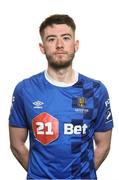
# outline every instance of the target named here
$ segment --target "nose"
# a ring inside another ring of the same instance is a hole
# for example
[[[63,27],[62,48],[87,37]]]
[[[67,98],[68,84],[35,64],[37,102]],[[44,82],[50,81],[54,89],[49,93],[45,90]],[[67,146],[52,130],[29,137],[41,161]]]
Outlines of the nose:
[[[64,45],[62,39],[57,39],[56,45],[56,49],[63,49],[64,47]]]

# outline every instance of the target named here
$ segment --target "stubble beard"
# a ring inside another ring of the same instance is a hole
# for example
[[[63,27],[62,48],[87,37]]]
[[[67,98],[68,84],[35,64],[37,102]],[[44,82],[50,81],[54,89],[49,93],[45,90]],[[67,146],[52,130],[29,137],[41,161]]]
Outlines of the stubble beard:
[[[48,60],[48,65],[54,69],[60,70],[61,69],[67,68],[72,65],[72,62],[75,56],[75,52],[71,52],[73,53],[68,54],[68,60],[67,61],[65,60],[63,61],[62,59],[56,60],[51,56],[46,54],[47,62]]]

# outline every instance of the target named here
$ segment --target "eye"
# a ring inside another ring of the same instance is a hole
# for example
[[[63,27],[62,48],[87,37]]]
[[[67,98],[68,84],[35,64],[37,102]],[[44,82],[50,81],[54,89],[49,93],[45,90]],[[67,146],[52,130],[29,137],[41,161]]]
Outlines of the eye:
[[[50,38],[49,37],[48,42],[52,42],[56,39],[54,38]]]
[[[70,40],[72,38],[69,36],[64,36],[63,39],[66,40]]]

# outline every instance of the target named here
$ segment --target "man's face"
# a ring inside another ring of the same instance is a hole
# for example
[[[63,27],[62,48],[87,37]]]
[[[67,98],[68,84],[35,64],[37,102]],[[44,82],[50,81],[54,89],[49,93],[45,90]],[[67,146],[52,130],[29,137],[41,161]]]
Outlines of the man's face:
[[[75,41],[75,35],[72,29],[68,26],[64,24],[56,25],[54,24],[53,26],[49,26],[44,30],[43,39],[42,37],[43,43],[44,44],[40,44],[40,48],[42,52],[43,53],[45,54],[49,65],[55,68],[64,68],[70,66],[74,57],[76,50],[77,52],[78,46],[78,41]]]

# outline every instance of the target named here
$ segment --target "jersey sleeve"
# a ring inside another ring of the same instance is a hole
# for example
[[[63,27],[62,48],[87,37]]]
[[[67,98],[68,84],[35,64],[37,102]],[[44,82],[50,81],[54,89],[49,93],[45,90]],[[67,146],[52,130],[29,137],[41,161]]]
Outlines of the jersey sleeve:
[[[12,99],[12,104],[9,117],[9,125],[12,126],[23,128],[27,128],[27,119],[24,106],[24,101],[23,97],[24,99],[23,90],[23,82],[20,82],[16,87],[13,94]]]
[[[95,132],[104,132],[109,130],[113,128],[113,119],[110,105],[110,101],[108,92],[106,88],[103,84],[101,84],[100,89],[99,102],[98,111],[96,119]]]

